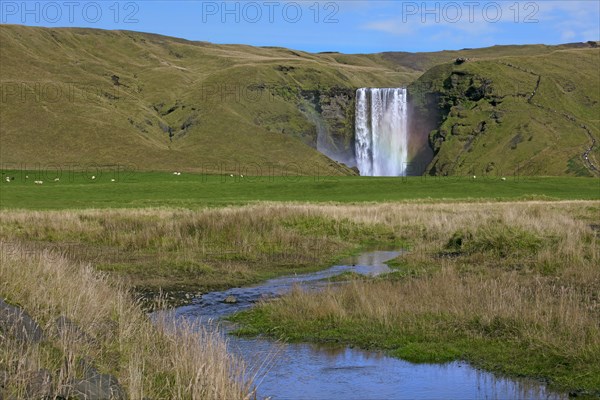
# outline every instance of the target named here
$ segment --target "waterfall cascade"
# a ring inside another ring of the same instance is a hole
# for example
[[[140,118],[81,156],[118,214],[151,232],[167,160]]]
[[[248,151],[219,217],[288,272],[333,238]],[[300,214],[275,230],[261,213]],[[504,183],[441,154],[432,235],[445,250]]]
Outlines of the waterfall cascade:
[[[408,157],[408,135],[407,90],[403,88],[362,88],[357,90],[356,99],[355,131],[356,157],[357,166],[362,176],[406,176]]]

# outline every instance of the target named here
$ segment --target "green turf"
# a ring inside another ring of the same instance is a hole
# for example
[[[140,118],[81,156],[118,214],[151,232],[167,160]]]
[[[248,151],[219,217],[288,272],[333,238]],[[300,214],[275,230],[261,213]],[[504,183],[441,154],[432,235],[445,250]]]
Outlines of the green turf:
[[[177,176],[162,172],[103,172],[93,181],[90,174],[63,172],[59,182],[54,181],[55,173],[4,171],[0,185],[0,208],[5,209],[64,209],[109,208],[174,207],[192,208],[249,203],[259,201],[339,202],[375,202],[413,200],[425,201],[483,199],[495,200],[528,199],[600,199],[600,181],[596,178],[543,177],[507,177],[505,182],[498,177],[426,177],[392,178],[310,176],[282,176],[238,177],[192,174]],[[6,176],[15,177],[14,181],[8,183],[4,180]],[[36,179],[44,180],[43,186],[33,184]]]

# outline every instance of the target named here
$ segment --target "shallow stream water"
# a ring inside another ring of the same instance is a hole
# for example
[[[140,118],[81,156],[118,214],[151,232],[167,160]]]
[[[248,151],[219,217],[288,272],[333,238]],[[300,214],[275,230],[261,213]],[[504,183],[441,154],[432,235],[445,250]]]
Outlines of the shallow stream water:
[[[228,335],[228,345],[230,350],[244,359],[251,369],[258,372],[258,398],[306,400],[430,399],[561,399],[567,396],[547,391],[542,383],[532,380],[508,379],[474,368],[462,361],[443,364],[416,364],[388,356],[380,352],[359,350],[342,346],[330,346],[302,343],[287,344],[264,338],[242,338]],[[175,317],[201,321],[211,328],[216,326],[211,320],[218,319],[249,308],[261,299],[279,296],[289,291],[296,285],[314,290],[331,283],[325,280],[348,271],[373,276],[391,271],[385,262],[398,256],[401,252],[387,251],[374,251],[350,258],[340,265],[318,272],[272,279],[259,285],[205,294],[190,305],[175,309]],[[224,335],[233,328],[231,324],[224,322],[217,325]],[[229,305],[223,301],[229,296],[234,296],[237,302]]]

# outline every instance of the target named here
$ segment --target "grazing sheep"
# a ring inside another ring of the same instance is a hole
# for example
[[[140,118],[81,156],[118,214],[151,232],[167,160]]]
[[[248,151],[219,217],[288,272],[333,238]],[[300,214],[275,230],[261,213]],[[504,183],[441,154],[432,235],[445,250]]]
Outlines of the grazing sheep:
[[[473,175],[473,179],[476,179],[477,178],[476,175]]]
[[[60,178],[55,178],[54,180],[55,182],[59,182],[60,180]]]
[[[506,178],[504,177],[501,178],[502,181],[506,181]]]
[[[10,182],[11,181],[10,177],[6,177],[5,180],[6,182]]]
[[[116,181],[113,177],[113,179],[111,179],[111,182],[115,182]]]
[[[244,178],[244,175],[240,175],[241,178]]]
[[[37,180],[33,183],[37,185],[42,185],[43,183],[43,181]]]
[[[97,178],[94,176],[92,176],[91,179],[94,180]]]
[[[178,172],[177,175],[180,176],[181,176],[181,172]]]
[[[231,175],[229,176],[233,178],[235,176],[233,174],[229,174]]]

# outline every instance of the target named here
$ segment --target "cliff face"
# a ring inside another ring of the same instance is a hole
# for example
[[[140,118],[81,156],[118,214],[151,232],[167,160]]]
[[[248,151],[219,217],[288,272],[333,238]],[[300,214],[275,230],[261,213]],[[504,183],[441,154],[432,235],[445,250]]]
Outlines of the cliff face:
[[[451,158],[454,154],[444,158],[445,152],[441,152],[445,142],[451,138],[466,142],[467,149],[473,142],[475,137],[484,131],[487,123],[485,119],[481,121],[468,113],[474,110],[472,104],[478,102],[483,99],[490,104],[497,104],[498,100],[492,93],[492,81],[465,71],[456,71],[448,65],[435,68],[420,80],[411,85],[412,100],[413,131],[422,145],[427,145],[428,150],[421,158],[422,162],[420,166],[424,172],[434,175],[452,175],[457,167]]]
[[[332,87],[321,90],[304,90],[300,92],[300,107],[307,118],[315,123],[316,131],[315,145],[318,150],[329,157],[350,167],[355,167],[354,125],[355,117],[355,88]]]

